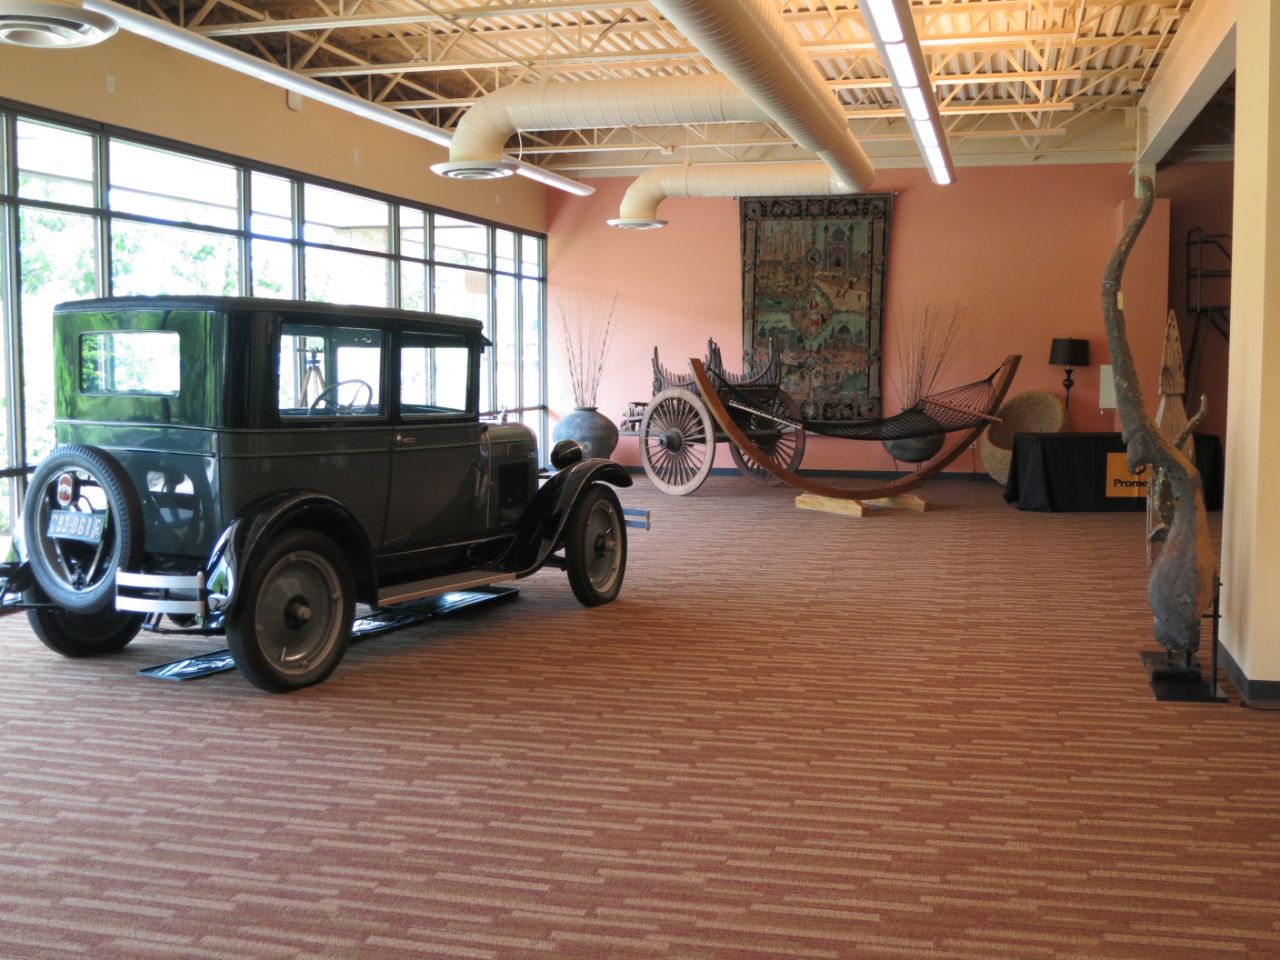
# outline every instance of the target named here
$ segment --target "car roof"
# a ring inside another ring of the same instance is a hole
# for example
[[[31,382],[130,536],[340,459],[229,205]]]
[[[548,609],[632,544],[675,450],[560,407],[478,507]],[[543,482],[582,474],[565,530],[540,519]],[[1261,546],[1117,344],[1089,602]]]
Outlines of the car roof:
[[[488,341],[483,335],[483,323],[477,319],[381,307],[261,298],[209,296],[132,296],[90,299],[62,302],[54,308],[54,315],[87,311],[135,310],[142,309],[193,309],[221,312],[241,312],[304,313],[310,318],[319,317],[388,320],[430,325],[434,329],[451,328],[462,334]]]

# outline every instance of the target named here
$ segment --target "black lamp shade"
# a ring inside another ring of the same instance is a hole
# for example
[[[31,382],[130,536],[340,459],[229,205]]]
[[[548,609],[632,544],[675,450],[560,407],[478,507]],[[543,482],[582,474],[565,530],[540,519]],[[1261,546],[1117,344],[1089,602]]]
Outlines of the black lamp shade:
[[[1051,348],[1049,364],[1070,367],[1087,367],[1089,363],[1089,341],[1083,339],[1063,338],[1053,338]]]

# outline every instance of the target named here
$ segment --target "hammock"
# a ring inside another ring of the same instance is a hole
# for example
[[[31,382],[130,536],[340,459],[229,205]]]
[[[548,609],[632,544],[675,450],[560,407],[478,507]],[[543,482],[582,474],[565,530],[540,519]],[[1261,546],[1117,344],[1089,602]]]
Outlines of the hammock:
[[[941,472],[975,441],[988,424],[996,420],[994,414],[1005,397],[1021,359],[1016,355],[1008,357],[989,379],[924,398],[911,409],[893,417],[870,421],[843,422],[786,420],[749,402],[750,395],[723,381],[714,382],[702,360],[690,359],[694,381],[716,423],[731,442],[768,472],[791,485],[818,496],[846,500],[870,500],[901,495]],[[860,439],[901,438],[946,430],[968,430],[945,451],[920,470],[892,481],[854,489],[834,486],[816,478],[793,473],[764,453],[739,425],[728,406],[783,424],[797,425],[836,436]],[[985,398],[985,407],[979,410],[980,398]]]
[[[999,420],[992,415],[996,376],[1004,369],[1003,365],[985,379],[924,397],[911,407],[890,417],[854,421],[808,420],[791,421],[761,408],[759,395],[750,395],[708,365],[707,374],[726,405],[758,416],[824,436],[857,440],[896,440],[914,438],[984,426]]]

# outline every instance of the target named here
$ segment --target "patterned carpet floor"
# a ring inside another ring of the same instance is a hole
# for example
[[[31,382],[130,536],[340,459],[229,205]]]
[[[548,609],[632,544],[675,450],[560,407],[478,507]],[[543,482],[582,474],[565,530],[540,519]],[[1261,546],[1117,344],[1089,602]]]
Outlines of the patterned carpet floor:
[[[609,607],[582,609],[556,570],[524,580],[519,601],[360,643],[326,684],[288,696],[263,695],[233,673],[183,684],[138,678],[135,669],[212,648],[207,640],[142,637],[118,657],[65,661],[38,644],[21,616],[0,620],[0,958],[262,958],[266,960],[488,958],[947,958],[957,960],[1280,958],[1280,713],[1153,701],[1138,655],[1150,640],[1140,514],[1025,514],[1005,505],[992,483],[935,482],[926,491],[937,508],[925,515],[897,511],[862,520],[795,510],[791,493],[715,476],[693,497],[670,499],[640,481],[623,502],[653,509],[654,530],[633,532],[624,595]]]

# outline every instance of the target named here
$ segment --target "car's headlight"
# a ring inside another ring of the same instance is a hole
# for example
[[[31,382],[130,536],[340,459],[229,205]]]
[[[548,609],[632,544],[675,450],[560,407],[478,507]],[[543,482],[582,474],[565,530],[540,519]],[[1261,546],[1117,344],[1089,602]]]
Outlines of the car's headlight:
[[[560,470],[579,462],[584,458],[584,451],[582,446],[578,441],[571,439],[563,439],[555,444],[550,454],[550,463],[555,469]]]

